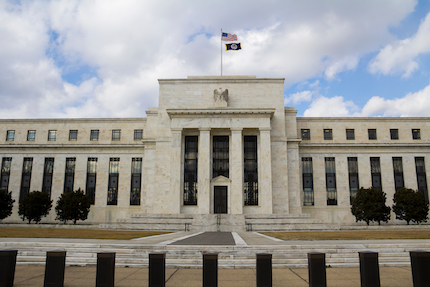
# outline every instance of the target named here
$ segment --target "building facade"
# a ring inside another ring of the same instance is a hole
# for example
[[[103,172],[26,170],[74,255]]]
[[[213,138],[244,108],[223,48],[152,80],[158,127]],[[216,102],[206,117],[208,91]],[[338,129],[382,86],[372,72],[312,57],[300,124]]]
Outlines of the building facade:
[[[17,204],[29,191],[42,190],[49,193],[55,204],[62,193],[81,188],[88,194],[92,204],[88,222],[121,228],[174,229],[214,230],[222,225],[224,230],[240,230],[254,226],[254,230],[286,230],[298,225],[304,229],[314,224],[337,226],[354,224],[355,220],[350,211],[350,202],[359,187],[378,187],[387,193],[387,205],[392,205],[395,190],[403,186],[422,191],[428,200],[427,175],[426,170],[430,170],[430,118],[313,118],[297,117],[294,107],[284,107],[284,79],[258,78],[251,76],[232,77],[194,77],[159,80],[159,107],[146,110],[146,118],[98,119],[56,119],[0,120],[0,154],[2,162],[1,188],[9,190],[16,201],[12,216],[4,221],[18,222]],[[54,207],[44,222],[55,221]],[[391,224],[398,223],[392,215]]]

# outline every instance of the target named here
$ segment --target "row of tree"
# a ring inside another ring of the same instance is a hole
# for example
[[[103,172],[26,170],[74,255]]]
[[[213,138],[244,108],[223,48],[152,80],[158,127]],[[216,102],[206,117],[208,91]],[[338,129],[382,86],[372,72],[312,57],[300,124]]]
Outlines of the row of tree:
[[[55,209],[58,217],[55,218],[65,223],[70,220],[75,224],[77,220],[86,220],[90,209],[90,204],[88,198],[81,189],[75,191],[62,194],[57,202]],[[52,201],[46,192],[34,191],[29,193],[23,198],[19,204],[18,214],[20,215],[23,221],[27,220],[30,224],[32,220],[37,223],[41,221],[42,217],[47,216],[52,207]],[[4,219],[12,214],[13,203],[16,201],[12,199],[11,193],[0,189],[0,220]]]
[[[381,190],[372,187],[370,188],[360,188],[357,193],[355,198],[352,203],[351,210],[357,221],[365,221],[368,226],[371,221],[376,222],[380,225],[381,222],[388,222],[391,216],[391,208],[386,205],[386,194]],[[427,203],[423,193],[407,188],[400,188],[395,192],[393,200],[393,211],[396,215],[396,219],[405,220],[409,226],[410,221],[417,223],[417,224],[428,221],[429,204]]]

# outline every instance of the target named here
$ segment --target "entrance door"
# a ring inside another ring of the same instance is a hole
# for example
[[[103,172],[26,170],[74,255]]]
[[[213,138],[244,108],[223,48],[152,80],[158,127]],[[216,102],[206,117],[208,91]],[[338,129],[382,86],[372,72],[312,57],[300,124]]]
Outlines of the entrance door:
[[[215,186],[214,189],[214,213],[227,213],[227,186]]]

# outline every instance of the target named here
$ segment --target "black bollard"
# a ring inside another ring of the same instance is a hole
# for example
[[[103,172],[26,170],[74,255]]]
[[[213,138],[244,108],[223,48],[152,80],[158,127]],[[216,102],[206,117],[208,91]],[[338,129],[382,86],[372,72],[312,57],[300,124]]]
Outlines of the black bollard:
[[[48,251],[46,257],[45,273],[44,282],[44,287],[51,287],[64,286],[65,261],[66,257],[66,251],[56,250],[54,251]]]
[[[271,287],[272,285],[272,254],[262,253],[258,254],[256,254],[256,273],[257,287]]]
[[[361,287],[380,287],[380,276],[378,258],[378,252],[364,251],[359,253],[360,275]]]
[[[164,287],[165,285],[165,253],[151,253],[153,254],[149,254],[149,287]]]
[[[413,284],[414,287],[426,287],[430,286],[430,252],[424,251],[410,251],[411,267],[412,270]]]
[[[96,281],[96,287],[114,287],[115,264],[115,252],[99,252],[101,253],[97,253],[97,260]]]
[[[15,270],[16,264],[17,250],[0,250],[0,286],[9,287],[13,286],[14,280]]]
[[[218,254],[214,253],[206,253],[204,254],[203,255],[203,287],[217,287],[218,285]]]
[[[308,253],[308,263],[309,283],[309,287],[326,287],[327,285],[326,275],[325,258],[325,253],[314,252],[312,253]]]

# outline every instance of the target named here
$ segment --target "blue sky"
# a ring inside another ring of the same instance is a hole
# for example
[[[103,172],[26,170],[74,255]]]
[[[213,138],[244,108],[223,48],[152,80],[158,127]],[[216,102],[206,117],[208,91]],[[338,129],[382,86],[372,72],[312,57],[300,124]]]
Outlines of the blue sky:
[[[255,75],[259,77],[285,78],[285,106],[295,106],[300,116],[430,116],[430,0],[277,0],[265,1],[253,0],[219,1],[175,0],[145,1],[138,0],[108,1],[103,0],[11,1],[4,0],[0,5],[0,118],[144,117],[147,109],[158,105],[158,79],[205,75],[220,75],[220,30],[238,35],[238,41],[242,43],[242,51],[224,53],[223,75]]]

